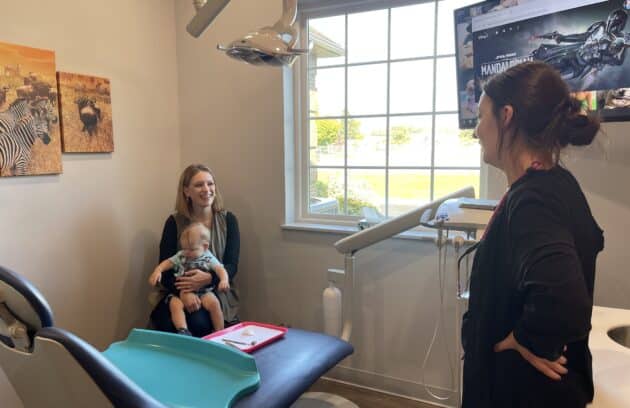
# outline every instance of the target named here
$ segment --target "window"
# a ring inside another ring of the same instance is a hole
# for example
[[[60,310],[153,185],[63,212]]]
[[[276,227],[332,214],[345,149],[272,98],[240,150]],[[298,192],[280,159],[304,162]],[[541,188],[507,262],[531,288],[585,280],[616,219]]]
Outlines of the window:
[[[367,2],[348,1],[354,6],[344,9],[337,3],[333,10],[320,7],[316,12],[304,11],[301,18],[302,32],[313,44],[312,52],[296,66],[297,109],[299,113],[298,142],[297,206],[300,220],[354,222],[365,206],[389,217],[398,215],[460,188],[472,184],[478,192],[480,185],[480,149],[470,130],[458,130],[453,17],[453,10],[478,0],[434,0],[412,2],[406,1],[404,6],[393,7],[395,1]]]

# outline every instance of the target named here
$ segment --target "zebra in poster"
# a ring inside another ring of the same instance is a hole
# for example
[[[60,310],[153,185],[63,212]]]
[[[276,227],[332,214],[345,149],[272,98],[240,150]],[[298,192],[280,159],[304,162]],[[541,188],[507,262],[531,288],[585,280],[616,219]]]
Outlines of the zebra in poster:
[[[4,176],[11,175],[27,175],[31,157],[31,152],[33,145],[38,138],[46,145],[51,141],[49,134],[49,122],[45,116],[35,115],[27,115],[20,120],[8,133],[0,133],[0,175]]]

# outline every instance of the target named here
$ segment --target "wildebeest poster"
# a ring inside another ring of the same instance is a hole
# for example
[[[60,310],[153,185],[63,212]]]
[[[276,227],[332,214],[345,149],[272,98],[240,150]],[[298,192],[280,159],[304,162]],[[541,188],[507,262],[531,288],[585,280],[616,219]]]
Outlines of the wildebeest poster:
[[[0,42],[0,177],[23,175],[57,174],[62,172],[60,131],[57,103],[57,84],[55,72],[55,55],[53,51],[5,43]]]
[[[58,72],[59,93],[62,131],[63,139],[63,151],[76,153],[99,152],[114,152],[110,83],[108,79],[71,73]]]

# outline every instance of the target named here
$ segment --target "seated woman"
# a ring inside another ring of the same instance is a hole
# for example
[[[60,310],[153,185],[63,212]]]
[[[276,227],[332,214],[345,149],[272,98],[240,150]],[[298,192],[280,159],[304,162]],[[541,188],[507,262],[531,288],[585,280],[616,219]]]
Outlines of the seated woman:
[[[210,251],[224,266],[229,276],[230,286],[237,272],[240,248],[240,237],[237,219],[233,214],[224,209],[221,195],[215,183],[215,179],[210,169],[202,164],[195,164],[187,167],[180,177],[176,200],[176,211],[166,220],[160,244],[160,263],[179,252],[179,238],[182,231],[192,222],[200,222],[210,230]],[[216,287],[218,282],[213,282],[213,274],[194,268],[176,279],[175,286],[180,292],[180,297],[186,310],[186,318],[190,332],[197,337],[203,336],[213,331],[213,326],[208,314],[201,306],[201,302],[195,292],[205,286],[212,285]],[[151,314],[151,320],[157,330],[175,332],[175,328],[172,323],[166,292]],[[236,314],[238,306],[238,299],[234,290],[230,289],[227,293],[217,292],[217,296],[221,302],[224,318],[228,324],[238,321]]]

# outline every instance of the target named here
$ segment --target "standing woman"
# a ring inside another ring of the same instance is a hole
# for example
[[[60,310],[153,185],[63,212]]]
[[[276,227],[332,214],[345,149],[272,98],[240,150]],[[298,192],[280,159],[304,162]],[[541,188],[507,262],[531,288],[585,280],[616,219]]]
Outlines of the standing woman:
[[[496,210],[476,253],[471,278],[469,308],[463,319],[462,340],[464,351],[463,408],[553,407],[582,408],[593,399],[591,356],[588,346],[597,254],[603,249],[603,232],[594,220],[582,190],[573,175],[558,163],[559,151],[568,145],[589,145],[599,130],[599,120],[580,113],[580,103],[569,95],[568,87],[553,68],[541,62],[528,62],[513,67],[494,77],[487,83],[479,103],[478,124],[475,132],[482,147],[484,161],[506,174],[509,188]]]
[[[211,170],[202,164],[192,164],[184,170],[179,181],[175,207],[176,211],[166,220],[160,244],[160,262],[173,256],[179,249],[179,236],[186,226],[192,222],[202,222],[210,231],[210,250],[224,266],[228,273],[231,286],[238,269],[240,246],[240,237],[237,219],[232,213],[223,209],[223,201]],[[201,306],[201,302],[194,292],[205,286],[218,283],[217,277],[209,273],[196,269],[185,273],[185,276],[179,277],[172,284],[180,291],[194,293],[185,293],[179,296],[185,305],[188,328],[193,335],[198,337],[210,333],[213,329],[209,316]],[[167,297],[163,296],[151,314],[151,320],[158,330],[176,332],[171,320]],[[231,323],[237,319],[238,299],[232,288],[226,295],[222,292],[215,293],[220,300],[226,323]]]

